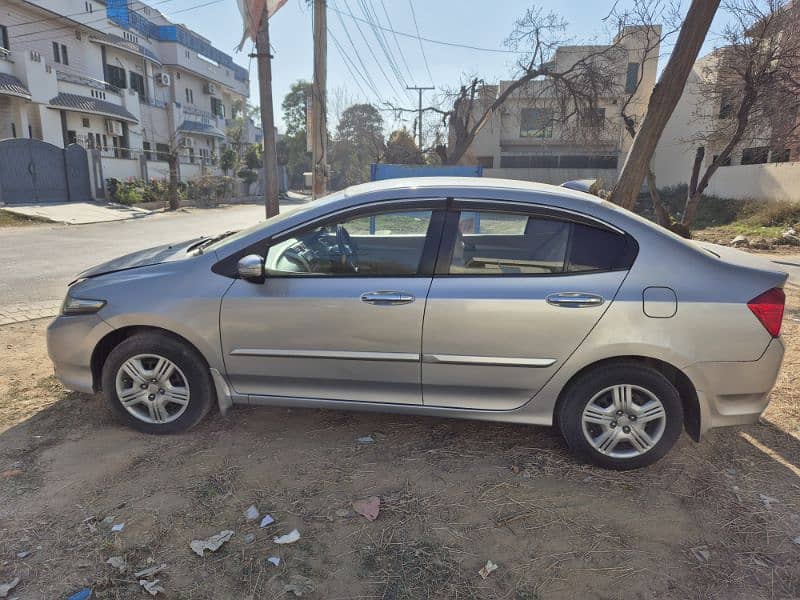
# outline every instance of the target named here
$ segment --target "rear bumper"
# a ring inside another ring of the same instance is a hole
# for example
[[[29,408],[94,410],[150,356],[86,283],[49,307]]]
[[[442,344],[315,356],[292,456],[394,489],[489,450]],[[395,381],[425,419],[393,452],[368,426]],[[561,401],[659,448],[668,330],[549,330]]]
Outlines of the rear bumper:
[[[47,343],[48,353],[54,365],[55,375],[67,389],[90,394],[95,392],[91,366],[91,356],[98,342],[113,329],[97,315],[86,315],[82,316],[58,316],[47,328]]]
[[[749,362],[710,362],[696,363],[686,368],[685,372],[694,384],[700,405],[700,434],[704,433],[712,428],[734,425],[755,423],[768,405],[770,392],[775,384],[784,357],[784,346],[782,340],[778,338],[771,341],[764,353],[758,360]]]

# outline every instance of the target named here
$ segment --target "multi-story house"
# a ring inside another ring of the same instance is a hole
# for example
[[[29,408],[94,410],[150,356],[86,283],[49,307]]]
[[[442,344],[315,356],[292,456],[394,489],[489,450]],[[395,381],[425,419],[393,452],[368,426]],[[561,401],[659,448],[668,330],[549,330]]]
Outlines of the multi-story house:
[[[138,177],[168,177],[167,155],[176,148],[180,155],[180,179],[187,180],[206,172],[217,173],[216,160],[227,141],[225,126],[249,97],[249,71],[235,63],[231,56],[214,47],[210,41],[182,25],[170,22],[157,9],[135,0],[4,0],[0,9],[0,139],[25,137],[42,140],[63,148],[76,143],[100,156],[100,179]],[[255,142],[255,129],[248,127],[248,141]],[[103,187],[95,184],[98,195]]]
[[[798,201],[800,197],[800,115],[798,111],[797,91],[800,86],[800,41],[797,31],[800,26],[800,4],[789,2],[777,9],[767,29],[759,29],[761,21],[756,23],[742,36],[735,40],[736,46],[723,46],[696,60],[681,96],[658,144],[653,161],[658,187],[671,187],[689,184],[698,148],[703,148],[700,177],[719,156],[720,164],[703,193],[727,199],[766,201]],[[760,76],[757,100],[749,113],[749,123],[727,159],[722,159],[726,145],[735,142],[734,133],[738,126],[737,113],[742,102],[743,79],[739,74],[760,70],[770,77]],[[793,97],[775,102],[778,90]],[[748,70],[742,60],[752,61]]]
[[[600,179],[606,186],[615,182],[632,140],[625,129],[621,107],[626,104],[625,113],[639,123],[643,117],[655,82],[659,50],[660,26],[653,25],[645,27],[629,27],[622,30],[608,46],[564,46],[557,48],[549,66],[553,71],[562,73],[578,62],[593,57],[604,62],[603,73],[613,84],[606,87],[608,93],[595,99],[597,115],[593,122],[585,127],[573,118],[561,118],[557,94],[546,80],[534,80],[511,95],[478,133],[460,164],[482,165],[484,175],[557,184],[576,179]],[[487,85],[482,88],[478,104],[485,108],[513,82],[501,80],[498,85]]]

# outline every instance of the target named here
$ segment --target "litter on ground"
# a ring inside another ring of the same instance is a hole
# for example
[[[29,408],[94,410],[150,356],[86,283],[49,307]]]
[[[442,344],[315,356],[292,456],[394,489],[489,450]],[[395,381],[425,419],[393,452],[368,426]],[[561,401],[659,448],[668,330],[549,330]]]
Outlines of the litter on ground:
[[[692,548],[691,547],[691,551],[695,558],[700,562],[710,562],[711,554],[706,545]]]
[[[156,596],[159,592],[164,593],[165,591],[163,587],[158,584],[160,580],[156,579],[151,581],[144,579],[138,581],[143,589],[153,596]]]
[[[267,561],[275,566],[279,566],[281,561],[280,557],[274,556],[272,556],[268,558],[267,557]]]
[[[357,438],[357,442],[360,444],[371,444],[375,442],[374,438],[370,435],[369,435]]]
[[[261,529],[275,522],[274,518],[270,516],[272,515],[267,514],[262,518],[260,525]]]
[[[284,593],[292,593],[297,597],[301,597],[305,594],[313,593],[315,589],[313,582],[309,579],[300,575],[292,575],[288,583],[284,587]]]
[[[84,588],[69,596],[66,600],[88,600],[92,597],[93,591],[89,588]]]
[[[11,590],[15,588],[20,582],[20,578],[16,577],[7,584],[0,584],[0,598],[6,598]]]
[[[274,537],[273,542],[277,544],[290,544],[295,542],[300,539],[300,534],[298,530],[294,529],[290,533],[280,536]]]
[[[486,579],[492,572],[498,569],[498,565],[494,563],[490,560],[487,560],[486,564],[479,570],[479,575],[483,578],[481,579]]]
[[[370,521],[374,521],[378,518],[380,510],[380,497],[374,496],[368,499],[355,501],[352,506],[356,513],[360,514]]]
[[[254,543],[256,538],[255,534],[251,533],[249,533],[244,536],[244,543],[247,545]]]
[[[255,505],[252,505],[246,510],[245,514],[245,518],[248,520],[254,520],[258,518],[259,514],[259,512]]]
[[[167,568],[166,562],[159,565],[150,567],[135,573],[134,572],[134,577],[139,578],[149,578]]]
[[[120,523],[113,525],[111,529],[112,532],[119,532],[123,530],[125,525],[124,523]]]
[[[125,560],[122,556],[112,556],[105,562],[121,572],[124,572],[127,568],[127,564]]]
[[[218,549],[233,536],[234,532],[230,530],[224,530],[219,533],[205,540],[192,540],[190,546],[195,553],[202,557],[205,550],[209,550],[214,553]]]

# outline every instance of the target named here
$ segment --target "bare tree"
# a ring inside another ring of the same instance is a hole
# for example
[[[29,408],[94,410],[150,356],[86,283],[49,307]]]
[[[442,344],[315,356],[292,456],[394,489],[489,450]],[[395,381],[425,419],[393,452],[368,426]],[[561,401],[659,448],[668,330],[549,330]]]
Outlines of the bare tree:
[[[448,133],[447,145],[439,144],[434,148],[443,164],[456,164],[463,158],[478,134],[507,101],[515,97],[524,98],[538,106],[551,109],[553,122],[559,125],[562,137],[596,135],[601,133],[603,123],[598,121],[598,99],[619,94],[619,62],[626,52],[623,46],[626,36],[633,33],[634,29],[622,29],[611,45],[597,46],[594,51],[583,52],[558,64],[555,51],[566,43],[565,34],[567,23],[555,13],[544,13],[541,9],[531,8],[518,20],[506,41],[507,46],[521,53],[516,76],[499,90],[475,75],[466,79],[458,89],[445,94],[442,104],[448,107],[430,106],[423,110],[438,114]],[[416,112],[416,109],[389,106],[399,114]]]
[[[650,97],[646,115],[636,135],[620,174],[619,178],[610,195],[610,200],[628,209],[633,208],[645,179],[658,142],[669,119],[680,98],[721,0],[692,0],[669,60],[661,76]]]
[[[697,148],[681,223],[688,227],[692,224],[703,193],[720,166],[728,164],[734,150],[744,145],[761,147],[766,155],[771,151],[778,160],[787,160],[785,149],[797,144],[800,106],[800,5],[782,0],[730,0],[723,6],[733,19],[723,32],[724,46],[717,50],[702,70],[698,89],[699,105],[696,109],[697,134],[692,141]],[[707,149],[713,152],[713,158],[703,172],[704,155]]]

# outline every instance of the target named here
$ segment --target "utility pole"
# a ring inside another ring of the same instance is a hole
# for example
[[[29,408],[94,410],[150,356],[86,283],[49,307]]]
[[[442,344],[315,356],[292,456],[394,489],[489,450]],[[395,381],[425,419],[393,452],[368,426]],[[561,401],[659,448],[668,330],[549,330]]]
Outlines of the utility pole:
[[[407,90],[414,90],[418,91],[419,99],[417,125],[418,123],[418,146],[420,151],[422,151],[423,143],[423,131],[422,118],[423,114],[422,103],[422,95],[423,91],[429,90],[433,90],[436,88],[434,87],[407,86]]]
[[[264,11],[256,39],[256,53],[258,68],[260,100],[260,108],[264,142],[263,155],[264,179],[264,199],[267,218],[277,215],[279,211],[279,200],[278,171],[272,91],[271,58],[271,48],[269,40],[269,21],[267,11]]]
[[[312,92],[312,152],[313,162],[312,169],[313,183],[312,192],[315,199],[325,195],[327,188],[327,110],[326,95],[327,73],[327,29],[326,0],[314,0],[313,23],[314,47],[314,66]]]

